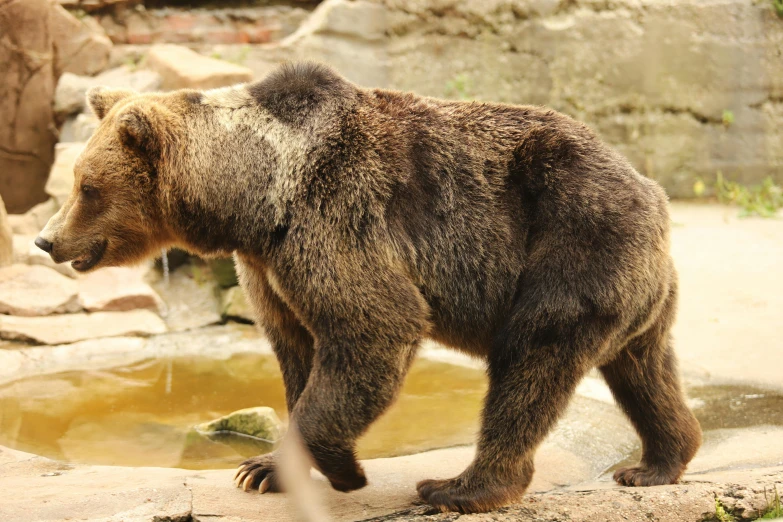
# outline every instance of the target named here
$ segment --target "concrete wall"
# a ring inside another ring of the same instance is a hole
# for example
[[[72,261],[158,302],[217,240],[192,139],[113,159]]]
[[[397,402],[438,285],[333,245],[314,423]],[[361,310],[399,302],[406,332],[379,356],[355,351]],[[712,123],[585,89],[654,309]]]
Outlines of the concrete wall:
[[[783,20],[776,15],[771,1],[717,0],[325,0],[297,32],[266,54],[272,59],[305,58],[329,61],[348,77],[364,85],[413,90],[422,94],[551,106],[588,123],[632,160],[641,172],[660,181],[673,197],[691,197],[694,179],[714,180],[719,170],[728,178],[754,184],[769,175],[783,183]]]

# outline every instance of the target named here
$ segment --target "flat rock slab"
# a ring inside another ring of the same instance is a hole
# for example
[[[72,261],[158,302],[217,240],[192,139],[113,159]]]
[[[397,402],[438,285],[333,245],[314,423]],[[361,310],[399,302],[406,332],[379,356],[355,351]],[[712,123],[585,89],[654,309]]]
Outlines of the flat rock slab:
[[[316,497],[310,502],[321,502],[325,520],[342,521],[382,520],[413,521],[504,521],[533,520],[541,522],[648,521],[687,522],[709,519],[715,512],[715,496],[728,509],[743,520],[749,520],[766,507],[764,492],[783,488],[783,466],[686,475],[681,484],[648,488],[623,488],[606,479],[530,493],[518,503],[491,513],[461,516],[454,513],[437,514],[429,507],[416,505],[415,481],[432,475],[435,469],[448,476],[459,469],[471,455],[464,447],[390,459],[378,459],[362,462],[371,481],[368,487],[346,495],[332,490],[322,477],[314,473]],[[213,521],[282,522],[301,520],[290,495],[246,493],[233,486],[233,470],[195,470],[69,465],[0,447],[0,488],[4,493],[0,509],[0,518],[6,522],[31,522],[70,519],[93,521],[207,520]]]
[[[79,279],[79,301],[86,311],[125,311],[139,309],[159,309],[162,304],[161,299],[151,286],[143,280],[146,270],[137,268],[115,267],[108,267],[89,273]]]
[[[208,357],[218,360],[226,360],[239,353],[252,353],[273,354],[269,341],[260,336],[251,325],[228,324],[201,329],[193,332],[170,333],[149,338],[133,337],[116,337],[86,340],[63,345],[31,347],[26,345],[18,349],[0,349],[0,385],[22,378],[63,372],[92,371],[131,365],[147,359],[182,357]]]
[[[148,310],[136,310],[127,312],[98,312],[90,314],[84,313],[42,317],[28,317],[0,316],[0,338],[14,340],[22,340],[51,345],[64,344],[95,338],[123,336],[144,336],[163,333],[166,331],[166,325],[158,315]]]
[[[48,267],[16,264],[0,269],[0,313],[11,314],[18,316],[43,316],[56,313],[64,313],[81,311],[81,307],[78,302],[78,284],[73,280]]]
[[[252,71],[245,67],[201,55],[183,46],[165,44],[152,46],[147,56],[147,66],[161,75],[163,79],[163,88],[169,90],[186,88],[203,89],[217,88],[250,81],[252,77]]]

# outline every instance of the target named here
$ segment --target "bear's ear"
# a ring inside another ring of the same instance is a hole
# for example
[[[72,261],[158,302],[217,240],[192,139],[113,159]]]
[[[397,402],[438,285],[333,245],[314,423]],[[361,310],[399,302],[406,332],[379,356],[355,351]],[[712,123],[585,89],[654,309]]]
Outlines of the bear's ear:
[[[132,95],[136,94],[135,91],[124,89],[110,89],[105,87],[97,86],[89,89],[86,94],[87,101],[94,114],[100,119],[103,119],[105,116],[117,102]]]
[[[181,120],[165,107],[155,102],[145,102],[147,103],[132,104],[122,110],[117,119],[117,126],[121,141],[127,146],[135,149],[151,158],[158,157],[164,148],[173,144],[177,132],[181,131]]]
[[[120,137],[123,143],[132,148],[136,149],[149,155],[153,155],[157,150],[157,140],[153,126],[154,122],[153,115],[149,113],[140,107],[134,106],[123,112],[119,117],[117,121]]]

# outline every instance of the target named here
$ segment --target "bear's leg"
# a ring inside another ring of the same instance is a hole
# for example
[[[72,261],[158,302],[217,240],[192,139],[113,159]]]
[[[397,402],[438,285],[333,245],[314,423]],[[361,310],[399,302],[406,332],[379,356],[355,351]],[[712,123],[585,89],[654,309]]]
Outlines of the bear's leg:
[[[284,383],[287,406],[290,414],[298,401],[306,385],[312,369],[314,353],[314,340],[289,308],[272,289],[268,281],[263,267],[256,267],[250,263],[237,260],[238,276],[259,321],[263,326],[278,360]],[[247,490],[252,483],[252,476],[261,477],[256,482],[256,488],[267,473],[271,473],[277,458],[277,452],[248,458],[238,466],[234,479],[237,486]],[[273,491],[281,489],[273,474],[264,486]]]
[[[287,406],[290,414],[306,385],[312,368],[314,353],[314,340],[289,307],[272,289],[267,276],[265,267],[238,257],[236,263],[239,280],[254,310],[258,323],[263,326],[278,360],[284,382]]]
[[[450,480],[424,480],[417,485],[418,493],[424,500],[443,511],[458,511],[462,513],[482,512],[497,508],[517,499],[522,495],[532,480],[534,452],[564,410],[578,383],[589,368],[606,337],[609,327],[589,318],[557,320],[550,316],[542,321],[542,315],[517,313],[511,324],[496,342],[488,361],[489,389],[483,411],[482,429],[475,459],[463,473]]]
[[[401,385],[414,356],[416,343],[402,346],[381,346],[359,347],[341,342],[327,344],[317,352],[315,363],[306,388],[299,399],[292,413],[299,435],[312,456],[316,468],[328,478],[335,489],[346,492],[364,487],[367,482],[364,473],[355,456],[355,441],[384,410],[391,404]],[[245,489],[257,489],[261,492],[282,490],[279,474],[275,469],[278,459],[276,453],[248,459],[236,474],[237,485]]]
[[[643,442],[642,460],[639,465],[618,470],[614,475],[614,479],[621,484],[629,486],[649,486],[676,483],[701,444],[701,430],[698,422],[686,404],[679,382],[676,358],[670,342],[669,329],[674,313],[674,292],[662,315],[650,329],[630,341],[617,358],[600,369],[616,400],[632,422]]]

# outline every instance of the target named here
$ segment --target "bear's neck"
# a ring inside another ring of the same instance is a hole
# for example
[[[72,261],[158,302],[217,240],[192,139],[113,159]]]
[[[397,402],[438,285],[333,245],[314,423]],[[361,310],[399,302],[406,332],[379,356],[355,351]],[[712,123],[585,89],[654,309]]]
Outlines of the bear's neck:
[[[223,256],[238,251],[248,254],[268,257],[287,231],[288,208],[293,198],[292,172],[298,169],[299,161],[289,147],[273,146],[264,134],[236,127],[229,138],[201,142],[191,139],[168,177],[168,188],[163,191],[170,196],[165,205],[169,214],[168,218],[178,243],[186,249],[208,256]],[[220,131],[210,135],[221,137]],[[294,147],[294,151],[307,149]]]

